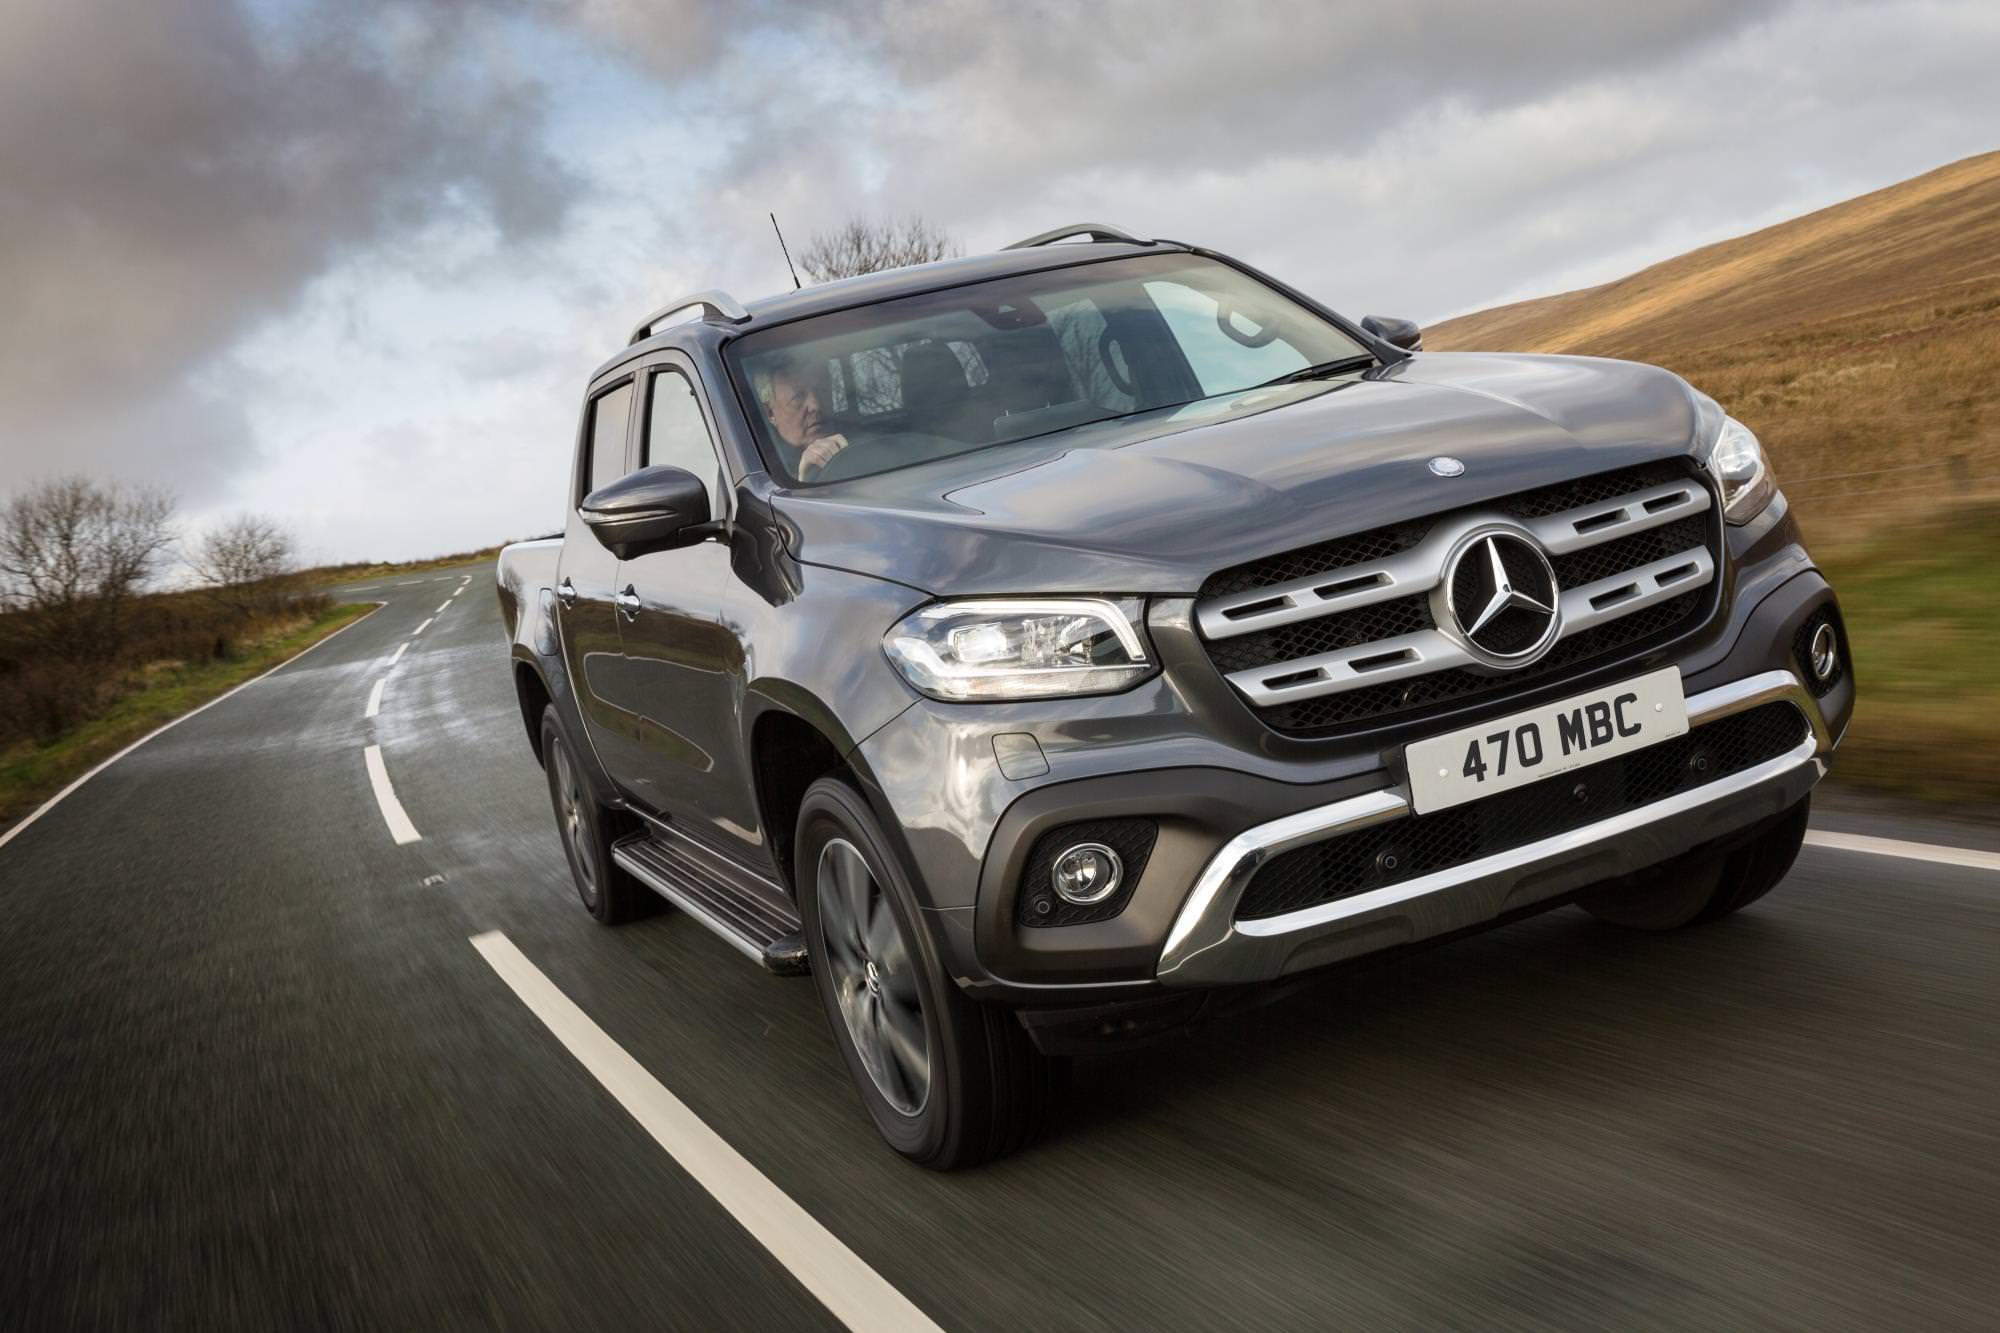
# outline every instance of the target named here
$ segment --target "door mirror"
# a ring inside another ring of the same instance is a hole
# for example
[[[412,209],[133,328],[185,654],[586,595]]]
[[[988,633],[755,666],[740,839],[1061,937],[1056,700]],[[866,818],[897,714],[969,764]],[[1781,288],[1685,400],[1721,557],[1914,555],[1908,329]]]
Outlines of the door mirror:
[[[640,470],[589,494],[580,505],[581,516],[601,544],[621,560],[689,543],[708,533],[691,531],[705,527],[710,517],[705,484],[689,470],[667,465],[653,465]]]
[[[1418,324],[1404,319],[1370,315],[1360,321],[1363,329],[1376,337],[1408,351],[1422,351],[1422,334]]]

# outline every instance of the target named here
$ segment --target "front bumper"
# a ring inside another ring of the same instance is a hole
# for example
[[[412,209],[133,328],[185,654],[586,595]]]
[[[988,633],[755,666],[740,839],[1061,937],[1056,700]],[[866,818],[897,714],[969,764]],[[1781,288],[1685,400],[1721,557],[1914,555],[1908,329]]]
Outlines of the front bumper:
[[[1236,920],[1235,904],[1256,868],[1290,848],[1406,817],[1400,745],[1422,733],[1313,744],[1231,736],[1233,697],[1214,704],[1202,698],[1203,671],[1175,669],[1175,636],[1152,624],[1169,671],[1135,692],[1096,699],[977,708],[920,704],[862,744],[857,767],[909,861],[940,956],[968,994],[1017,1006],[1088,1006],[1186,994],[1193,988],[1257,982],[1495,920],[1752,825],[1803,796],[1820,777],[1854,707],[1851,672],[1818,697],[1803,689],[1793,641],[1812,617],[1834,606],[1833,594],[1784,527],[1733,568],[1729,610],[1693,644],[1549,688],[1566,693],[1669,663],[1679,664],[1696,722],[1770,704],[1773,693],[1802,712],[1811,731],[1792,753],[1766,752],[1754,766],[1580,828],[1458,863],[1292,914]],[[1049,928],[1023,925],[1019,906],[1029,850],[1043,834],[1081,820],[1153,818],[1159,839],[1124,908],[1112,919]],[[1010,778],[995,761],[1001,733],[1033,735],[1050,771]],[[1540,700],[1521,698],[1494,705],[1493,715]]]
[[[1238,921],[1236,906],[1253,877],[1271,858],[1291,849],[1413,815],[1402,791],[1389,789],[1330,803],[1247,829],[1224,845],[1200,875],[1167,936],[1156,975],[1165,986],[1211,986],[1268,981],[1294,972],[1473,927],[1600,881],[1657,864],[1693,847],[1750,827],[1796,804],[1824,774],[1835,741],[1813,695],[1790,669],[1777,669],[1702,692],[1687,699],[1691,728],[1773,702],[1790,703],[1804,715],[1809,730],[1793,750],[1739,772],[1581,827],[1413,879],[1274,917]]]

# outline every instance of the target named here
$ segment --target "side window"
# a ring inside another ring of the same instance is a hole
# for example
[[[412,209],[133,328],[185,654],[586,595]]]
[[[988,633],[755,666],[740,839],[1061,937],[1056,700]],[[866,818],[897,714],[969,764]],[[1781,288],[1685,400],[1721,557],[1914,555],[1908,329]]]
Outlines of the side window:
[[[1305,367],[1311,361],[1274,327],[1262,327],[1235,309],[1225,309],[1215,297],[1179,282],[1152,280],[1144,284],[1206,394],[1226,392]]]
[[[701,478],[708,487],[711,510],[715,508],[720,477],[718,462],[700,406],[688,379],[676,370],[658,370],[650,376],[648,417],[641,459],[643,465],[665,464],[682,468]]]
[[[627,475],[625,460],[626,435],[634,386],[628,381],[592,400],[589,450],[584,474],[588,479],[584,489],[586,495]]]

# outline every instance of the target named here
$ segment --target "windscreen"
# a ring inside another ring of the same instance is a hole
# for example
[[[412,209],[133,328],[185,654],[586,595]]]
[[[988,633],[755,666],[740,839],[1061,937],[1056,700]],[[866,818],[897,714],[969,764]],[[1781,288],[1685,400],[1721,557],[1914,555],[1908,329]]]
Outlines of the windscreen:
[[[841,480],[1006,444],[1097,421],[1178,407],[1199,399],[1235,393],[1306,367],[1367,355],[1361,344],[1320,315],[1226,264],[1182,254],[1121,259],[1005,278],[796,321],[740,339],[727,352],[772,473],[806,485]]]

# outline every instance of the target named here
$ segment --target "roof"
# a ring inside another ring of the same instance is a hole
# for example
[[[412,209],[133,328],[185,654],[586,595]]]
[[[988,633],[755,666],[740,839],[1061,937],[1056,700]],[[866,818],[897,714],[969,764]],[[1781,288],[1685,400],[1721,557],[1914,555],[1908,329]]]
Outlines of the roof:
[[[1003,277],[1128,256],[1180,252],[1187,247],[1162,240],[1151,244],[1105,241],[1048,244],[937,261],[813,285],[745,303],[750,320],[724,326],[693,318],[667,326],[651,337],[621,349],[592,373],[592,380],[639,355],[663,348],[689,349],[696,341],[723,337],[732,338],[800,318]]]

